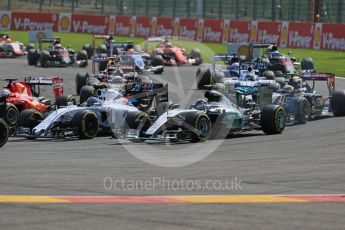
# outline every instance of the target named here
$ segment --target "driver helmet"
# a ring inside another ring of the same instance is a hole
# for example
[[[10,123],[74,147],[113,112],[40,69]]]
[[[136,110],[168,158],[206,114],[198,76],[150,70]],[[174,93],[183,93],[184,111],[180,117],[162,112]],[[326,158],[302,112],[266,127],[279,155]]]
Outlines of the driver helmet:
[[[292,78],[292,85],[295,89],[299,89],[303,88],[303,82],[301,78],[297,76],[296,76]]]
[[[200,100],[197,100],[194,107],[196,108],[194,109],[201,110],[205,110],[207,104],[207,100],[203,99],[198,99]]]
[[[87,99],[86,104],[87,107],[91,107],[95,105],[95,104],[99,102],[99,99],[96,97],[91,97]]]
[[[54,48],[58,49],[63,47],[60,45],[62,44],[58,43],[54,45]]]
[[[134,48],[131,48],[127,50],[127,53],[130,54],[134,54],[135,52]]]
[[[12,42],[10,38],[7,38],[6,41],[6,43],[11,43]]]
[[[122,93],[121,95],[117,90],[113,89],[99,89],[97,92],[98,98],[101,100],[105,101],[114,100],[122,97]]]

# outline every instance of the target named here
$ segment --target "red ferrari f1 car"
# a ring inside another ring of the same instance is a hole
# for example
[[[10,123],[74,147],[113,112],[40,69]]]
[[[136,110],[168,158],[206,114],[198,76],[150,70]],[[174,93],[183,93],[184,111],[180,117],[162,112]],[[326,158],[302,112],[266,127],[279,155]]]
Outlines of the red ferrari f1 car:
[[[181,47],[172,45],[172,44],[169,39],[174,40],[176,40],[176,38],[170,37],[151,37],[146,40],[144,46],[144,52],[148,52],[149,47],[149,43],[159,42],[158,46],[152,50],[152,57],[154,57],[161,56],[162,64],[169,66],[184,64],[187,64],[198,65],[202,64],[202,59],[200,50],[196,48],[192,49],[190,53],[188,54],[186,49],[185,49]]]
[[[0,94],[6,98],[6,114],[5,119],[9,126],[15,126],[17,121],[18,116],[20,112],[29,109],[34,109],[42,113],[53,110],[56,106],[58,107],[67,105],[68,102],[75,102],[75,99],[71,96],[63,96],[63,77],[55,77],[51,78],[45,77],[27,77],[22,81],[17,83],[17,79],[5,79],[8,83],[4,90]],[[40,87],[45,85],[51,85],[53,89],[53,93],[55,98],[55,104],[52,103],[51,100],[40,96],[41,91]]]

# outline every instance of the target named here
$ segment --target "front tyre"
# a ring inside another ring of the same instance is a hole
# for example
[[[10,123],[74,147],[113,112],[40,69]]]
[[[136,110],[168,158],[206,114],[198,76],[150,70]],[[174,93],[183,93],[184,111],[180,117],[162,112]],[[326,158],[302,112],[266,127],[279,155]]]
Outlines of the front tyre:
[[[310,106],[308,100],[306,98],[302,97],[299,102],[299,113],[295,118],[296,121],[302,124],[304,124],[308,122],[310,114]]]
[[[99,125],[98,120],[96,114],[90,111],[86,110],[83,110],[78,112],[73,116],[72,121],[72,125],[76,130],[80,139],[91,139],[97,136],[99,128]]]
[[[282,106],[276,105],[267,105],[262,109],[261,116],[261,127],[264,133],[267,134],[280,134],[284,131],[286,124],[286,114]]]
[[[185,128],[191,131],[191,141],[192,143],[196,143],[205,141],[210,138],[211,132],[211,123],[209,118],[206,114],[200,113],[188,114],[185,118],[184,128]]]

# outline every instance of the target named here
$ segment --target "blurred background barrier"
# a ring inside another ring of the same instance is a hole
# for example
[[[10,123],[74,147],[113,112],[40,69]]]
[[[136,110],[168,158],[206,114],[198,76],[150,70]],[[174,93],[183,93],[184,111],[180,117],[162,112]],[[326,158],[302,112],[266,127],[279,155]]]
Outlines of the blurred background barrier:
[[[169,17],[173,18],[177,17],[186,18],[202,18],[248,20],[291,21],[334,23],[345,23],[345,0],[0,0],[0,10],[8,10],[50,12],[59,12],[87,14],[116,15]]]
[[[110,34],[119,36],[134,37],[165,36],[177,36],[184,39],[206,42],[225,43],[245,43],[249,42],[270,43],[274,43],[281,47],[298,48],[331,49],[329,50],[345,50],[345,24],[302,22],[243,20],[211,19],[155,17],[144,16],[108,15],[110,16],[74,13],[51,13],[8,11],[0,11],[0,30],[27,31],[37,31],[70,32],[94,34]]]

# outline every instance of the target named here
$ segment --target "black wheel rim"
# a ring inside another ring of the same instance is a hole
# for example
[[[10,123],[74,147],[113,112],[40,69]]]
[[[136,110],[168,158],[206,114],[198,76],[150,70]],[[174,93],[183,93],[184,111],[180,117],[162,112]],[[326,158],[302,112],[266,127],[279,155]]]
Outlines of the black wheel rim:
[[[200,137],[204,138],[208,136],[210,132],[210,128],[209,121],[205,118],[200,118],[199,122],[198,120],[197,128],[200,133]]]
[[[84,132],[85,130],[85,135],[88,137],[93,137],[97,135],[98,129],[98,122],[96,118],[94,116],[88,115],[89,116],[86,116],[84,123],[85,121],[84,128],[85,126]]]

